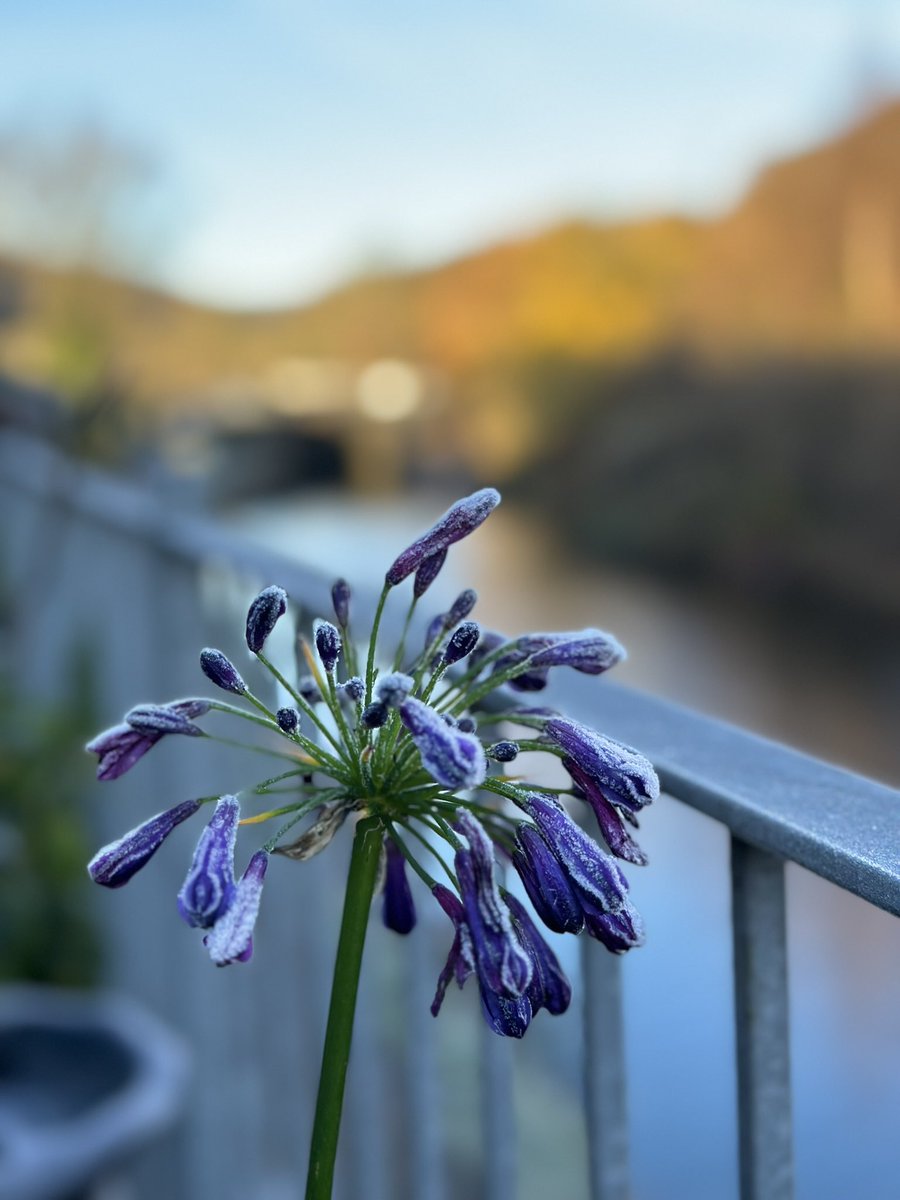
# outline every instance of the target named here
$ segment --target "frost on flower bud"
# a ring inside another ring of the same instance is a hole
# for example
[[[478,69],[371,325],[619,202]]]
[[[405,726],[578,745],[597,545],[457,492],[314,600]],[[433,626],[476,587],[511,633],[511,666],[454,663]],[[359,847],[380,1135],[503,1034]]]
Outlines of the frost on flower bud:
[[[223,690],[239,695],[244,695],[247,689],[243,679],[228,658],[218,649],[206,648],[201,651],[200,658],[200,663],[202,671],[211,682]]]
[[[201,805],[197,800],[189,800],[155,816],[98,851],[88,865],[88,872],[96,883],[109,888],[118,888],[128,882],[136,872],[146,864],[174,828],[195,813]]]
[[[128,725],[142,734],[180,734],[190,736],[202,736],[202,731],[190,722],[185,715],[170,706],[148,704],[134,707],[126,715],[125,720]]]
[[[403,854],[392,839],[385,839],[386,858],[382,913],[383,922],[386,927],[399,934],[404,935],[409,934],[416,924],[416,915],[414,903],[406,872],[406,861]]]
[[[234,893],[233,858],[240,808],[235,796],[223,796],[218,800],[213,816],[198,841],[188,873],[177,899],[179,913],[190,926],[210,928],[229,907]]]
[[[593,781],[610,803],[635,812],[659,796],[659,782],[650,762],[636,750],[615,741],[598,732],[565,717],[554,717],[544,727],[544,735],[562,750],[567,758],[572,759],[584,776]]]
[[[585,674],[598,675],[627,658],[625,650],[613,635],[596,629],[586,629],[580,632],[562,633],[537,633],[519,638],[516,643],[517,648],[529,657],[531,668],[547,668],[555,666],[568,666]]]
[[[297,691],[303,700],[312,705],[319,703],[323,700],[319,687],[314,677],[310,675],[305,675],[298,680],[297,687]]]
[[[419,751],[423,766],[439,782],[450,788],[475,788],[485,780],[487,765],[483,747],[476,737],[448,726],[437,711],[413,697],[409,697],[400,707],[401,717]]]
[[[246,627],[246,641],[249,648],[254,654],[260,652],[278,620],[286,612],[287,594],[280,586],[272,585],[262,590],[251,604],[247,614]]]
[[[553,1015],[559,1015],[567,1011],[571,998],[571,987],[555,955],[540,934],[522,904],[514,896],[507,894],[504,900],[511,914],[514,928],[519,940],[532,962],[532,977],[525,995],[531,1005],[532,1015],[543,1008]]]
[[[237,962],[246,962],[251,958],[253,946],[253,933],[258,914],[264,880],[268,864],[268,854],[263,850],[259,850],[252,857],[241,878],[235,886],[231,903],[215,922],[209,933],[203,939],[214,965],[221,967]]]
[[[388,714],[388,707],[383,701],[374,701],[367,706],[362,715],[362,724],[367,728],[379,728],[385,724]]]
[[[162,735],[157,733],[143,734],[134,729],[130,725],[123,723],[102,732],[86,744],[85,750],[98,755],[97,778],[102,781],[110,781],[118,778],[125,773],[159,741]]]
[[[496,762],[505,763],[513,761],[518,755],[520,748],[517,742],[509,740],[503,740],[495,743],[486,750],[487,756]]]
[[[621,810],[610,801],[602,788],[571,759],[563,757],[562,764],[572,778],[581,795],[592,807],[602,834],[609,848],[615,856],[637,865],[647,865],[647,855],[624,827],[623,815],[628,815],[636,826],[637,820],[627,808]]]
[[[333,624],[324,620],[316,623],[314,638],[318,655],[327,674],[333,671],[342,651],[342,644],[339,632]]]
[[[475,733],[477,728],[476,721],[470,716],[462,716],[457,722],[457,727],[462,731],[466,733]]]
[[[386,572],[386,583],[392,587],[400,583],[426,560],[460,540],[478,528],[500,501],[500,494],[494,488],[485,488],[458,501],[427,531],[401,553]]]
[[[472,589],[465,589],[455,600],[445,617],[445,625],[448,629],[455,626],[469,616],[477,601],[477,593]]]
[[[299,714],[296,709],[289,707],[281,707],[276,713],[276,720],[279,727],[285,734],[291,734],[295,732],[299,726],[300,719]]]
[[[365,692],[365,684],[362,678],[358,676],[354,676],[345,681],[342,687],[344,693],[352,702],[358,702],[363,699]]]
[[[388,707],[398,707],[412,691],[414,686],[414,679],[410,676],[401,672],[392,672],[379,677],[375,683],[374,692],[376,699]]]
[[[477,644],[480,634],[480,628],[476,622],[467,621],[460,625],[451,636],[444,651],[443,660],[445,664],[450,665],[468,656],[474,649]]]
[[[511,856],[513,864],[538,915],[547,927],[559,933],[579,933],[584,925],[584,912],[576,894],[556,856],[535,826],[523,822],[516,829],[516,844]]]
[[[424,560],[416,571],[413,588],[415,598],[421,598],[432,584],[443,567],[447,554],[447,548],[445,547]]]
[[[351,590],[347,581],[341,578],[334,583],[331,590],[333,608],[337,622],[341,627],[346,628],[349,622],[349,610],[351,594]]]

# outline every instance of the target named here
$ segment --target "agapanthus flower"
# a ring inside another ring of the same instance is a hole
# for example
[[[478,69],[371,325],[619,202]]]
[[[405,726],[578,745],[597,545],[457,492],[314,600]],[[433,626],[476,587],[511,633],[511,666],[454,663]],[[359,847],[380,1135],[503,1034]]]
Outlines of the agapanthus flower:
[[[539,924],[557,935],[586,932],[617,954],[640,944],[644,931],[619,862],[646,862],[630,830],[637,812],[658,796],[657,778],[645,757],[549,707],[522,704],[519,693],[545,688],[560,667],[598,676],[625,656],[615,637],[595,629],[505,637],[469,620],[477,595],[467,588],[430,621],[416,606],[437,580],[451,546],[477,529],[499,503],[499,493],[487,487],[457,502],[390,564],[367,642],[358,644],[350,631],[350,586],[338,579],[330,594],[336,625],[324,617],[299,630],[295,651],[305,674],[293,681],[261,653],[268,637],[288,606],[284,589],[270,586],[250,601],[245,633],[271,691],[256,696],[223,652],[209,648],[201,654],[201,671],[230,701],[201,698],[133,708],[124,722],[90,742],[104,780],[121,775],[163,736],[208,734],[193,721],[208,712],[215,720],[247,721],[245,728],[268,739],[253,749],[280,748],[280,759],[264,781],[237,794],[183,801],[97,853],[90,874],[106,887],[120,887],[159,850],[171,830],[208,802],[215,807],[197,842],[176,902],[185,922],[203,931],[206,948],[217,966],[249,961],[266,870],[275,855],[280,869],[304,863],[354,827],[354,849],[371,834],[370,896],[381,878],[381,915],[388,930],[421,937],[415,918],[420,879],[450,920],[452,936],[432,1007],[437,1015],[451,979],[461,986],[474,974],[482,1010],[490,1027],[502,1036],[521,1037],[541,1009],[558,1016],[569,1007],[571,991],[553,948],[539,932]],[[503,770],[524,752],[548,754],[559,766],[559,787],[540,786]],[[380,621],[410,576],[407,614],[394,613],[400,644],[386,645]],[[242,844],[267,825],[272,831],[260,846]],[[572,811],[586,817],[596,838],[573,819]],[[247,868],[236,880],[235,853]],[[354,628],[364,606],[354,600]]]

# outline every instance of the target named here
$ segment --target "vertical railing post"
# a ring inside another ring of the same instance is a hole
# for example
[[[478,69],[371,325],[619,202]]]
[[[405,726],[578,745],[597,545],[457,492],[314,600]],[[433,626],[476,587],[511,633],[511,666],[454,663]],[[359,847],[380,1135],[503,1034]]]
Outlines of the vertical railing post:
[[[622,984],[622,961],[586,936],[582,941],[582,970],[584,1001],[583,1020],[585,1044],[584,1067],[584,1086],[587,1128],[591,1200],[627,1200],[630,1194],[629,1148]]]
[[[732,894],[741,1200],[789,1200],[793,1195],[793,1162],[784,868],[783,860],[732,837]]]

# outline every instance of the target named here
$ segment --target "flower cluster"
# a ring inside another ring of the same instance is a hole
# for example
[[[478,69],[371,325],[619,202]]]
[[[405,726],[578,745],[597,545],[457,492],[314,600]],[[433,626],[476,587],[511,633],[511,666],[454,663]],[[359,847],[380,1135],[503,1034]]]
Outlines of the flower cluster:
[[[221,966],[250,959],[255,922],[270,854],[302,861],[323,850],[350,816],[375,819],[383,845],[381,912],[385,926],[405,936],[417,922],[408,868],[419,875],[453,925],[453,940],[431,1009],[436,1016],[450,981],[476,976],[486,1021],[499,1034],[521,1038],[538,1009],[561,1014],[570,1003],[570,988],[558,960],[523,903],[504,884],[515,871],[539,921],[556,933],[586,932],[616,954],[641,944],[644,931],[617,860],[643,865],[646,859],[631,833],[640,810],[658,795],[657,775],[642,754],[550,709],[519,702],[518,693],[543,690],[554,667],[599,676],[625,655],[615,637],[595,629],[507,638],[470,620],[478,598],[470,589],[430,622],[419,652],[407,650],[414,612],[443,567],[449,546],[476,530],[500,501],[496,490],[484,489],[455,503],[435,525],[400,554],[387,571],[364,659],[351,630],[351,591],[342,579],[332,589],[333,620],[317,619],[308,637],[298,634],[298,657],[308,672],[292,684],[264,654],[267,641],[289,602],[281,587],[268,587],[251,603],[246,622],[246,647],[282,688],[287,704],[273,709],[252,692],[232,662],[219,649],[203,649],[199,665],[210,683],[243,703],[200,697],[138,707],[87,746],[99,757],[98,779],[117,779],[165,736],[211,737],[194,721],[215,712],[241,718],[266,730],[272,755],[288,760],[281,772],[240,793],[181,802],[99,851],[88,867],[96,883],[119,888],[154,855],[170,832],[207,804],[214,804],[178,895],[178,909],[186,924],[201,929],[212,961]],[[380,658],[379,631],[388,597],[412,575],[412,595],[400,644],[390,660]],[[504,770],[522,751],[547,753],[559,759],[569,785],[552,788],[530,784]],[[235,878],[235,851],[238,829],[282,818],[283,822]],[[276,793],[288,793],[284,805],[242,817],[242,804]],[[591,837],[565,808],[562,798],[595,815],[598,837]]]

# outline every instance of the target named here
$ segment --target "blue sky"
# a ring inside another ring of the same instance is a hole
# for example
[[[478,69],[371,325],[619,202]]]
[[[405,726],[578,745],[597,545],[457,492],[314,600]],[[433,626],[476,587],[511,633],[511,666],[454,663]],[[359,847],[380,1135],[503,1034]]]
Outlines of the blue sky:
[[[372,262],[427,263],[571,214],[620,217],[670,209],[704,214],[728,207],[766,161],[815,141],[846,122],[872,69],[883,85],[900,90],[900,8],[878,0],[458,0],[452,3],[273,0],[161,0],[115,5],[95,0],[0,0],[0,130],[37,131],[93,123],[145,149],[158,164],[157,209],[166,214],[141,267],[146,275],[184,294],[225,304],[266,305],[306,297]]]

